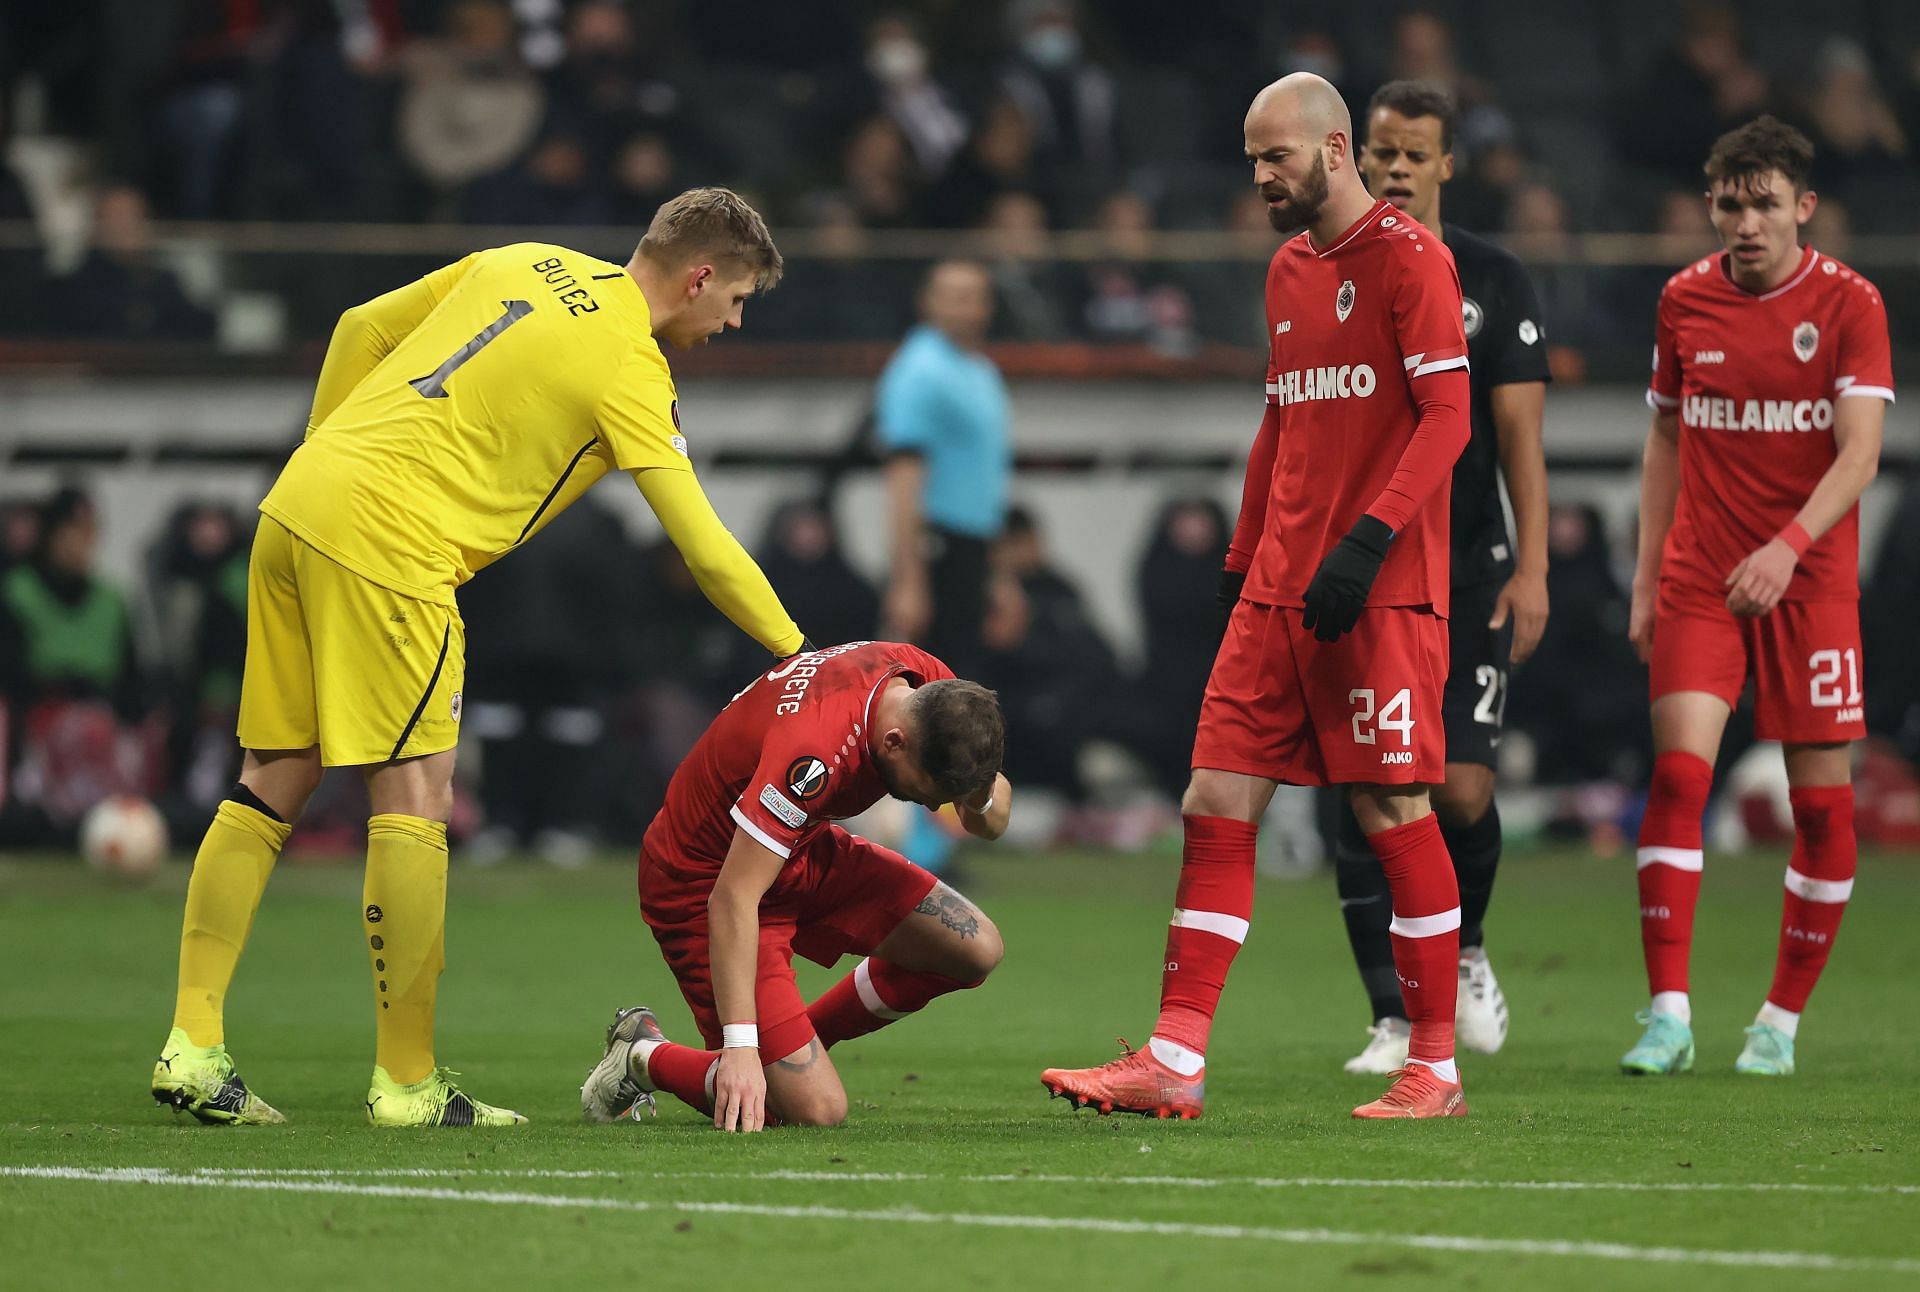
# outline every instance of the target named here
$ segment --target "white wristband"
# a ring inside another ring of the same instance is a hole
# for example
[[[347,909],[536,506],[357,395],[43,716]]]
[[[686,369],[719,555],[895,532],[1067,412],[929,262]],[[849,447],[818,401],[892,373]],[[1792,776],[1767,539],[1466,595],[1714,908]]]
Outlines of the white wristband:
[[[978,816],[984,816],[992,810],[995,800],[991,794],[984,804],[977,808],[969,807],[968,810]]]
[[[723,1024],[722,1049],[742,1048],[747,1049],[758,1049],[759,1045],[757,1023]]]

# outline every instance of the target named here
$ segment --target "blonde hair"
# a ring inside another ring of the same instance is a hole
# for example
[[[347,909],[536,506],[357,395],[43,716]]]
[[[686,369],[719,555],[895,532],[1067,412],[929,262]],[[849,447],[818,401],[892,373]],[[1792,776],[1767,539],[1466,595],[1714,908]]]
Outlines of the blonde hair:
[[[674,269],[695,259],[711,258],[719,269],[754,272],[757,291],[771,290],[782,277],[784,262],[761,215],[741,196],[725,187],[705,187],[688,190],[659,207],[638,246],[638,253],[660,265]]]

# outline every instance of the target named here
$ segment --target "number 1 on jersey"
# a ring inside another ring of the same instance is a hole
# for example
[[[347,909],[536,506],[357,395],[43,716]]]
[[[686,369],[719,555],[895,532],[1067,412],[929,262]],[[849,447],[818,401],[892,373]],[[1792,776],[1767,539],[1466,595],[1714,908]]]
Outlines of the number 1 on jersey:
[[[509,327],[532,312],[532,306],[525,300],[502,301],[505,313],[478,333],[429,375],[411,380],[408,384],[424,397],[432,399],[448,397],[445,384],[451,375]]]

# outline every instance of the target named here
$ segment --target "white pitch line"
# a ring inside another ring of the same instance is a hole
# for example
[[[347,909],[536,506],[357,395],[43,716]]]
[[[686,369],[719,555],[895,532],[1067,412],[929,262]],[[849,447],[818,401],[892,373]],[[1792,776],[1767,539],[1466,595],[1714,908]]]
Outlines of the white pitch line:
[[[1692,1249],[1555,1239],[1507,1239],[1441,1234],[1368,1233],[1315,1228],[1282,1228],[1083,1217],[923,1211],[910,1208],[863,1210],[839,1207],[585,1197],[556,1194],[439,1188],[388,1184],[353,1184],[334,1179],[282,1179],[180,1174],[161,1168],[24,1167],[0,1167],[0,1177],[351,1196],[560,1209],[707,1214],[896,1225],[907,1224],[1256,1241],[1295,1245],[1386,1247],[1465,1253],[1584,1258],[1639,1263],[1858,1272],[1920,1274],[1920,1260],[1904,1258],[1862,1258],[1779,1250]]]
[[[1050,1184],[1211,1189],[1304,1189],[1308,1188],[1557,1192],[1785,1193],[1889,1195],[1920,1195],[1920,1185],[1777,1182],[1674,1182],[1536,1180],[1389,1179],[1325,1177],[1098,1176],[1031,1172],[951,1175],[905,1172],[779,1170],[752,1172],[396,1168],[207,1168],[183,1168],[187,1173],[214,1176],[274,1178],[400,1178],[445,1179],[487,1178],[589,1180],[718,1180],[865,1183],[943,1182],[1000,1184],[1025,1182]]]

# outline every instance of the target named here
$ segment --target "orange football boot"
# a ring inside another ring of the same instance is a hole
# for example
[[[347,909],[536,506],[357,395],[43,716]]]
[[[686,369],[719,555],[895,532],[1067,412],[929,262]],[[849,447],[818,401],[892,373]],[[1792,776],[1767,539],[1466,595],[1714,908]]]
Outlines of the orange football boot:
[[[1122,1056],[1098,1067],[1074,1070],[1046,1069],[1040,1079],[1051,1095],[1069,1100],[1075,1108],[1093,1107],[1101,1114],[1126,1112],[1166,1119],[1193,1120],[1202,1116],[1205,1092],[1204,1069],[1190,1077],[1177,1073],[1154,1056],[1149,1049],[1134,1050],[1121,1038]]]
[[[1396,1119],[1458,1117],[1466,1116],[1468,1111],[1461,1084],[1445,1082],[1429,1067],[1422,1063],[1411,1063],[1392,1074],[1394,1082],[1380,1098],[1353,1109],[1352,1117],[1367,1119]]]

